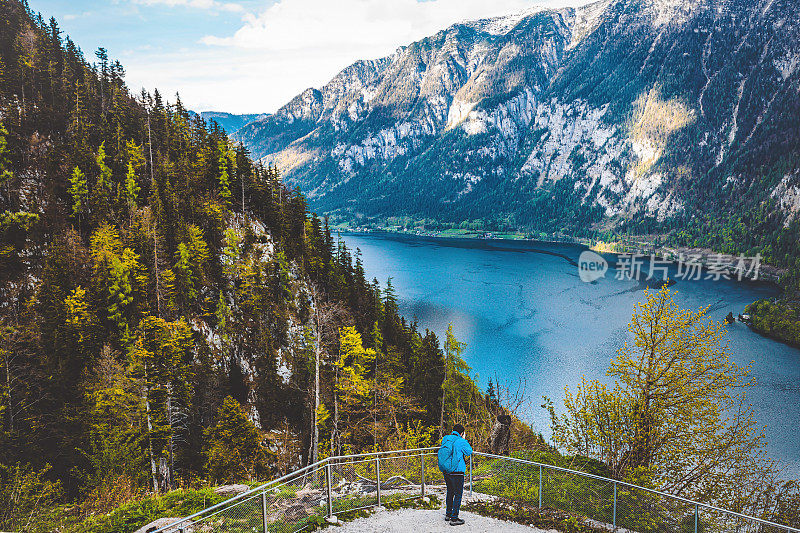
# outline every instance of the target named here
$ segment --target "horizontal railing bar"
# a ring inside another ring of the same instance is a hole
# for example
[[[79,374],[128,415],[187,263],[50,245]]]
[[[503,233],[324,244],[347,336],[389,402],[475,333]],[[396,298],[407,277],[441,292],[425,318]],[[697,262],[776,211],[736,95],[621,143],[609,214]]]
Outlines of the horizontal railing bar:
[[[342,459],[353,458],[370,457],[393,454],[410,453],[415,453],[438,450],[440,448],[439,447],[430,447],[389,451],[381,451],[358,454],[353,454],[337,456],[332,456],[322,460],[324,461],[330,461]]]
[[[374,457],[372,458],[360,458],[353,460],[343,460],[339,459],[331,460],[331,466],[335,466],[352,465],[366,463],[370,462],[374,462]],[[386,461],[398,459],[419,459],[420,455],[421,454],[417,453],[412,455],[407,455],[387,457],[382,457],[380,461]],[[429,455],[435,455],[434,453]]]
[[[506,456],[491,454],[480,452],[474,452],[474,455],[532,465],[565,472],[606,482],[615,483],[636,489],[648,492],[693,505],[697,505],[706,509],[731,515],[741,518],[755,521],[761,524],[779,528],[798,533],[800,533],[799,529],[751,516],[720,508],[711,505],[677,496],[664,492],[596,475],[553,465]]]

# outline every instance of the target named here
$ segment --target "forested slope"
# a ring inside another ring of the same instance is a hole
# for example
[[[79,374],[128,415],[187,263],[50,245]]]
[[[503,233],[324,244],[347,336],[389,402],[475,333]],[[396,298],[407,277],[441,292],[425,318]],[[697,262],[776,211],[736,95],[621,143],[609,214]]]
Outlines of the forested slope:
[[[125,85],[123,67],[100,49],[92,63],[59,28],[16,0],[0,2],[0,359],[0,495],[0,528],[20,527],[21,520],[48,501],[94,500],[108,506],[146,490],[160,491],[199,479],[218,481],[256,479],[296,466],[319,454],[431,439],[440,422],[445,368],[451,369],[447,390],[448,415],[470,420],[475,432],[492,417],[456,352],[446,358],[436,336],[398,317],[395,292],[366,280],[359,258],[333,239],[326,222],[308,213],[302,193],[286,188],[276,170],[253,162],[244,148],[232,144],[222,131],[155,92],[131,95]]]

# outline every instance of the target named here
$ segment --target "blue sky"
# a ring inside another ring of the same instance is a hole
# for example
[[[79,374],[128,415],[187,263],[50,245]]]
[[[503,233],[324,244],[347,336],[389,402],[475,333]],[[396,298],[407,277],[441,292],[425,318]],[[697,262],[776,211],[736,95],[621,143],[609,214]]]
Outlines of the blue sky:
[[[457,21],[513,13],[539,5],[561,6],[587,2],[580,0],[374,0],[29,0],[30,8],[48,18],[52,15],[91,60],[98,46],[108,48],[110,57],[121,60],[127,71],[126,81],[133,91],[157,88],[172,101],[178,91],[187,106],[197,111],[218,110],[240,113],[272,112],[307,87],[319,87],[352,61],[386,56],[398,47],[433,33]]]

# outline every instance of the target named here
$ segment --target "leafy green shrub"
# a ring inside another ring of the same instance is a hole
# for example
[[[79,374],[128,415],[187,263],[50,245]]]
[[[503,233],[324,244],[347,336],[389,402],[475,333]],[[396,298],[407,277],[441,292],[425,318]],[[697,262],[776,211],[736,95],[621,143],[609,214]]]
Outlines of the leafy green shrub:
[[[18,463],[7,467],[0,464],[0,529],[5,530],[17,531],[28,530],[36,517],[42,510],[52,504],[60,496],[60,483],[46,480],[45,477],[50,467],[48,466],[38,471],[33,470],[26,466]]]
[[[189,490],[181,489],[169,492],[161,496],[154,496],[126,504],[112,512],[101,516],[91,517],[67,529],[67,533],[130,533],[159,518],[187,516],[223,501],[228,498],[216,494],[211,487],[198,490]]]

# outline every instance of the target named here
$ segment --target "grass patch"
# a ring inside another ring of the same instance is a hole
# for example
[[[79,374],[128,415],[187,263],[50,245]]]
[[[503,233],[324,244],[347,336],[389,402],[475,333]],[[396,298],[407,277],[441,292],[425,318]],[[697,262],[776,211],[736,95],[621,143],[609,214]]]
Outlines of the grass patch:
[[[75,507],[60,507],[48,513],[42,514],[29,531],[39,533],[55,531],[66,533],[130,533],[159,518],[170,517],[184,517],[230,498],[215,493],[211,487],[199,489],[178,489],[159,496],[151,496],[125,504],[107,514],[82,517],[75,514]]]

